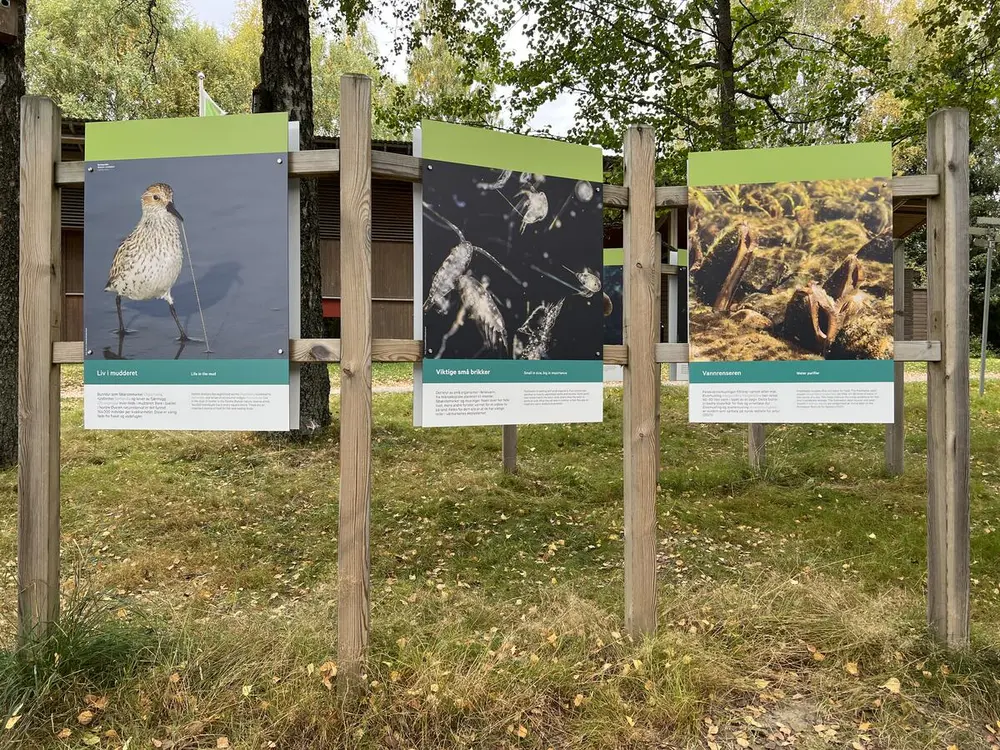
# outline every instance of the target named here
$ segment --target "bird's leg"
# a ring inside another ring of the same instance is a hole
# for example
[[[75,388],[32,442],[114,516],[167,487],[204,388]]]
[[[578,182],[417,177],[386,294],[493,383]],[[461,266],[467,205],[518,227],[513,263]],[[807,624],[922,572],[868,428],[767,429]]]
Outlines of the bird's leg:
[[[186,333],[183,328],[172,302],[168,302],[169,309],[174,320],[178,328],[180,334],[179,339],[180,341],[184,342],[192,340]]]
[[[119,328],[112,332],[116,333],[120,338],[135,331],[126,329],[123,318],[121,295],[116,295],[116,307],[119,324]]]

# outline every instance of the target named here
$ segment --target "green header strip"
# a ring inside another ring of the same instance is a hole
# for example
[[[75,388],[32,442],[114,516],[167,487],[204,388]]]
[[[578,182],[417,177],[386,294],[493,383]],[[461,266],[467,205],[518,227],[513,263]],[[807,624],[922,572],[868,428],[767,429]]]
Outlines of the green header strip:
[[[286,385],[289,381],[289,364],[287,359],[267,359],[263,360],[160,360],[126,361],[88,360],[84,364],[84,383],[88,385],[183,385],[187,386],[210,385]]]
[[[601,148],[576,144],[544,138],[526,136],[424,119],[421,124],[422,158],[431,160],[531,173],[603,183],[603,156]]]
[[[892,173],[891,144],[886,142],[782,148],[690,153],[688,161],[688,186],[702,186],[844,179],[890,178]]]
[[[624,266],[624,250],[620,248],[618,249],[604,249],[603,254],[603,266]]]
[[[689,382],[700,384],[774,383],[847,383],[890,382],[894,381],[894,362],[890,360],[806,360],[802,361],[706,362],[692,362],[689,366]]]
[[[228,115],[224,117],[203,117],[87,123],[85,127],[85,157],[88,162],[100,161],[271,153],[288,153],[288,116],[286,112],[248,115]]]
[[[423,383],[485,384],[496,383],[576,383],[603,382],[603,362],[599,360],[588,361],[544,360],[433,360],[422,363]]]

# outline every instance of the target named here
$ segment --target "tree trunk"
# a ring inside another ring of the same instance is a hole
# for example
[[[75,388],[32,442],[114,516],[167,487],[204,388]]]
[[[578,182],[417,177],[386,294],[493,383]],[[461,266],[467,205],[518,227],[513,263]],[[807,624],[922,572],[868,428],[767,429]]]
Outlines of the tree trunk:
[[[24,38],[23,33],[16,42],[8,45],[0,44],[0,469],[17,464],[18,412],[17,392],[19,297],[19,221],[20,99],[25,93],[24,70]],[[24,29],[24,6],[22,2],[20,28]]]
[[[733,24],[730,0],[718,0],[716,8],[716,44],[719,84],[719,137],[721,148],[729,150],[739,148],[735,92]]]
[[[305,150],[314,148],[313,102],[311,61],[310,0],[262,0],[263,52],[260,59],[261,82],[254,98],[255,111],[288,111],[291,120],[299,122],[301,148]],[[301,334],[303,338],[325,338],[322,308],[322,285],[319,244],[318,187],[315,179],[301,179]],[[300,429],[292,437],[305,438],[331,423],[329,372],[325,364],[301,365]]]

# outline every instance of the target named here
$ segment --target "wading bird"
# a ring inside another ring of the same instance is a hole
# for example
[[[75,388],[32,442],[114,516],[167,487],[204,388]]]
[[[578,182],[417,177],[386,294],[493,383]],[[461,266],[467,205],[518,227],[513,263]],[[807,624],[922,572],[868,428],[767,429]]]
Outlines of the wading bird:
[[[171,290],[183,268],[182,217],[173,204],[173,189],[165,183],[154,183],[147,188],[141,197],[142,214],[137,225],[121,244],[115,253],[105,291],[115,292],[119,326],[117,333],[121,336],[131,332],[125,328],[121,305],[122,296],[134,300],[164,299],[179,330],[179,341],[190,340],[179,319],[174,306]]]

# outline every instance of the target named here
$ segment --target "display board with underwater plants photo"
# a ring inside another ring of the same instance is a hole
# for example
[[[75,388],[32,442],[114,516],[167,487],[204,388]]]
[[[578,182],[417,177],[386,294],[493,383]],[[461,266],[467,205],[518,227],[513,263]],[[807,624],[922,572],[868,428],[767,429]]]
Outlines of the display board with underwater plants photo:
[[[688,166],[689,198],[689,328],[690,370],[689,419],[694,422],[810,422],[885,423],[893,421],[893,248],[890,144],[874,143],[690,154]]]
[[[288,114],[275,114],[96,123],[86,124],[84,288],[84,422],[86,428],[180,430],[287,430],[291,427],[289,358],[290,304],[289,271]]]
[[[422,184],[415,186],[415,336],[424,342],[424,361],[415,368],[414,423],[419,426],[443,426],[601,421],[603,412],[603,359],[605,296],[602,291],[603,162],[601,149],[426,120],[415,134],[415,151],[423,158]]]

